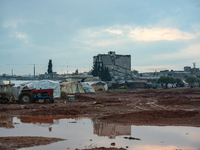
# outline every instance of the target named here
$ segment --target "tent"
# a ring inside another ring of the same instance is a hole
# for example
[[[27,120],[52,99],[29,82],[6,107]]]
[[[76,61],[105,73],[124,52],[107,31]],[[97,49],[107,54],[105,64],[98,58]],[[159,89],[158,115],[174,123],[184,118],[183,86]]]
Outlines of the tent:
[[[14,82],[15,86],[14,87],[14,93],[15,97],[18,97],[20,93],[20,91],[26,87],[26,88],[31,89],[54,89],[54,93],[53,94],[54,98],[56,98],[60,97],[60,86],[59,82],[50,80],[43,80],[39,81],[31,81],[33,82],[29,81],[30,82],[24,81],[26,82],[21,81],[20,83],[18,82],[16,82],[18,84],[15,84],[15,82],[16,81],[12,81],[13,84]]]
[[[101,81],[97,81],[93,83],[92,82],[92,86],[91,84],[92,88],[94,88],[95,91],[104,90],[108,90],[108,86],[106,82]]]
[[[96,93],[95,90],[87,83],[83,82],[81,83],[85,91],[85,93]]]
[[[108,86],[106,82],[102,81],[97,81],[93,82],[84,82],[86,83],[92,87],[95,91],[104,90],[108,90]]]
[[[71,82],[64,82],[60,83],[61,93],[63,91],[69,94],[86,93],[85,92],[83,87],[80,83],[73,81],[69,81]]]

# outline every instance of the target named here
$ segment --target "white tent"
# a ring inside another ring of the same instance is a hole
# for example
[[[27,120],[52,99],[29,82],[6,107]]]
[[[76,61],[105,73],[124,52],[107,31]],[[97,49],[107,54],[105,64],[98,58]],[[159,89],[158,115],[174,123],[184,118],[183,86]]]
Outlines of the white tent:
[[[85,91],[85,93],[96,93],[95,90],[87,83],[83,82],[81,83]]]
[[[31,83],[31,81],[23,83],[22,80],[20,84],[19,83],[14,86],[14,91],[15,97],[19,97],[17,96],[19,95],[21,90],[25,87],[27,87],[29,89],[54,89],[54,93],[53,94],[54,98],[56,98],[60,97],[60,85],[58,81],[47,80],[44,80],[40,81],[32,81]],[[15,82],[13,81],[11,82],[15,84]]]

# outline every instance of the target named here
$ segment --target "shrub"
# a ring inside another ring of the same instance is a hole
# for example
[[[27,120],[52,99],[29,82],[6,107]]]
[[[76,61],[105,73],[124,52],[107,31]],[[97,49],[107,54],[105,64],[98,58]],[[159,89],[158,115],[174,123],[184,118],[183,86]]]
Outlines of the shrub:
[[[66,92],[62,91],[61,92],[61,98],[64,99],[69,99],[69,98]]]

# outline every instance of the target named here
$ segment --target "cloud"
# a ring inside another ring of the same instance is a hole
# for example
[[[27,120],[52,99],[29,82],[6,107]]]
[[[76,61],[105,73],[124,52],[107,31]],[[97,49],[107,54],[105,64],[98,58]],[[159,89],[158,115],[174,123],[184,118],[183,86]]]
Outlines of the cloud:
[[[21,24],[25,23],[25,21],[19,20],[5,20],[2,25],[3,27],[8,28],[8,27],[17,28],[18,24],[20,23]]]
[[[117,45],[128,42],[135,42],[140,41],[144,42],[165,41],[186,40],[194,39],[200,36],[200,32],[198,31],[194,34],[188,32],[184,32],[179,30],[175,28],[156,27],[143,28],[139,26],[126,26],[128,25],[121,26],[117,26],[115,25],[111,27],[100,27],[84,29],[85,30],[80,31],[79,36],[80,38],[82,35],[83,41],[87,44],[99,46],[107,46],[117,44]]]
[[[137,27],[133,29],[131,27],[127,27],[130,29],[129,37],[136,41],[144,41],[148,42],[149,41],[157,41],[166,40],[171,41],[179,39],[184,40],[193,39],[197,37],[199,35],[195,34],[191,34],[186,32],[179,31],[178,29],[172,28],[160,28],[162,27],[145,28]]]
[[[169,70],[173,69],[174,71],[176,69],[175,65],[155,65],[153,66],[136,66],[132,67],[132,70],[136,70],[140,72],[140,73],[143,72],[153,72],[151,71],[155,72],[153,71]]]
[[[27,37],[26,34],[16,32],[15,35],[16,33],[16,37],[21,38],[26,38]]]
[[[200,43],[195,43],[197,44],[193,44],[184,49],[182,49],[176,52],[168,54],[162,54],[154,56],[154,59],[169,59],[167,60],[174,59],[187,59],[187,58],[191,59],[196,58],[200,56]]]
[[[118,45],[123,43],[123,41],[119,40],[113,40],[115,39],[111,40],[107,39],[109,40],[105,40],[93,41],[86,41],[85,43],[92,46],[102,47],[111,46]]]
[[[5,28],[11,27],[16,28],[18,23],[14,21],[4,21],[3,23],[3,27],[7,27]]]
[[[191,147],[179,147],[168,145],[170,146],[164,146],[150,145],[146,145],[142,146],[136,146],[136,149],[143,149],[154,150],[158,150],[165,149],[169,150],[184,149],[190,150],[194,150],[197,148]]]
[[[124,32],[122,30],[112,29],[106,29],[103,31],[106,31],[113,34],[122,34]]]

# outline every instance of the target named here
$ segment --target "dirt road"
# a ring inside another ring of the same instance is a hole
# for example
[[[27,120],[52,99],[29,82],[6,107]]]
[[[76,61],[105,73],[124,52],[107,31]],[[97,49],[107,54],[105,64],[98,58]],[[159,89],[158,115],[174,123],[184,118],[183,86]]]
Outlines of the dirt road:
[[[196,126],[200,126],[200,88],[191,89],[187,88],[188,89],[170,89],[148,90],[140,90],[114,91],[100,92],[96,94],[79,94],[75,96],[75,102],[71,102],[61,99],[55,99],[55,103],[51,104],[45,104],[41,102],[30,104],[0,104],[0,111],[1,115],[19,116],[24,115],[32,116],[63,115],[86,115],[90,117],[96,117],[104,121],[108,122],[136,124],[163,125],[181,125]]]
[[[188,88],[183,88],[181,89],[170,89],[148,90],[140,90],[114,91],[100,92],[96,94],[79,94],[75,96],[75,102],[71,102],[61,99],[55,99],[55,103],[51,104],[45,104],[41,102],[30,104],[20,104],[16,103],[10,104],[0,104],[0,112],[1,116],[40,116],[81,115],[98,118],[101,122],[114,123],[124,124],[139,125],[155,125],[192,126],[196,126],[200,127],[200,88],[196,88],[192,89]]]

